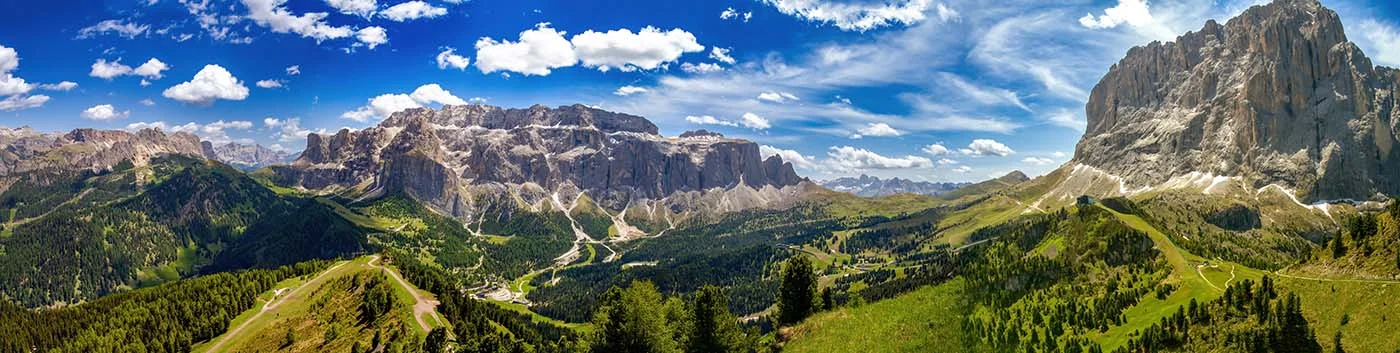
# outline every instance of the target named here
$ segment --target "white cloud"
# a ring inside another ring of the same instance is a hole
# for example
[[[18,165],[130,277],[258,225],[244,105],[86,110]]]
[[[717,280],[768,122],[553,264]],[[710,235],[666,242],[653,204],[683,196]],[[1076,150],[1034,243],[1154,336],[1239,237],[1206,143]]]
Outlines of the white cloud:
[[[1051,155],[1057,158],[1064,158],[1067,156],[1065,152],[1057,151]]]
[[[758,95],[756,99],[777,103],[783,103],[787,101],[794,101],[801,100],[793,94],[785,92],[763,92]]]
[[[128,124],[124,130],[135,131],[151,128],[172,132],[183,132],[197,135],[202,139],[217,144],[222,144],[231,142],[252,143],[252,139],[234,139],[228,135],[228,130],[248,130],[254,125],[250,121],[229,121],[219,120],[208,124],[202,124],[191,122],[179,125],[172,125],[163,121],[149,122],[139,122]]]
[[[628,85],[620,87],[613,92],[614,95],[621,96],[627,96],[640,93],[644,93],[648,91],[646,88]]]
[[[701,116],[686,116],[685,120],[690,123],[702,125],[716,125],[723,126],[738,127],[737,123],[731,121],[719,119],[709,115],[705,115]]]
[[[131,111],[118,111],[112,104],[103,104],[91,107],[85,110],[81,114],[82,118],[90,120],[103,121],[120,119],[128,117]]]
[[[300,15],[294,15],[287,8],[283,6],[288,0],[240,0],[249,11],[246,18],[252,20],[257,25],[268,28],[277,33],[294,33],[306,38],[311,38],[317,41],[346,38],[351,36],[353,31],[349,26],[332,26],[324,20],[330,14],[322,12],[305,13]]]
[[[144,99],[138,102],[139,103],[145,106],[155,106],[156,104],[153,100],[149,99]]]
[[[1400,31],[1394,25],[1368,18],[1360,21],[1357,27],[1358,31],[1353,33],[1359,33],[1358,44],[1366,46],[1366,53],[1378,63],[1389,66],[1400,66]]]
[[[110,80],[116,77],[131,74],[132,68],[126,65],[120,64],[120,59],[110,62],[103,59],[98,59],[95,63],[91,65],[90,76],[103,79]]]
[[[709,57],[710,58],[723,63],[732,65],[736,63],[736,59],[729,55],[732,49],[716,47],[712,47]]]
[[[1173,30],[1153,16],[1149,8],[1149,3],[1145,0],[1119,0],[1116,6],[1105,9],[1102,15],[1087,14],[1077,20],[1081,26],[1092,29],[1110,29],[1126,24],[1142,34],[1162,40],[1169,40],[1174,38],[1177,32]]]
[[[423,85],[414,90],[410,95],[413,100],[421,104],[426,104],[435,103],[443,105],[464,105],[468,104],[465,100],[454,95],[449,91],[442,89],[440,85],[435,83]]]
[[[20,94],[10,96],[0,101],[0,111],[14,111],[41,107],[45,103],[51,98],[45,95],[26,95]]]
[[[939,77],[943,78],[939,82],[947,86],[951,92],[955,92],[969,98],[973,101],[987,106],[1006,105],[1013,106],[1028,112],[1032,109],[1022,102],[1018,94],[1014,91],[999,88],[987,87],[969,82],[957,75],[949,73],[941,73]]]
[[[79,30],[79,38],[90,38],[110,32],[129,39],[145,34],[149,29],[150,25],[140,25],[133,23],[129,23],[121,20],[109,19]]]
[[[286,68],[285,71],[288,76],[293,76],[302,74],[301,73],[300,66],[298,65],[293,65]]]
[[[369,49],[373,50],[378,46],[389,42],[385,28],[377,26],[372,26],[359,29],[356,33],[356,39],[362,44],[368,46]]]
[[[1043,166],[1052,165],[1056,162],[1050,158],[1038,157],[1027,157],[1022,160],[1023,163],[1030,165],[1039,166]]]
[[[927,158],[916,156],[888,157],[865,149],[847,146],[830,147],[826,163],[834,169],[841,171],[854,171],[874,169],[895,169],[928,168],[933,166],[933,161]]]
[[[239,80],[224,68],[218,65],[210,64],[201,69],[190,81],[181,83],[167,89],[163,92],[163,96],[172,99],[189,104],[205,106],[212,105],[216,99],[240,101],[247,98],[250,90]]]
[[[338,11],[343,14],[354,15],[369,19],[374,13],[378,7],[376,0],[326,0],[327,4]]]
[[[132,72],[135,75],[141,76],[151,80],[157,80],[163,78],[163,72],[169,69],[169,66],[165,63],[155,58],[151,58],[146,62],[134,69]]]
[[[390,7],[380,12],[378,16],[397,22],[403,22],[423,18],[433,18],[448,14],[445,8],[433,6],[425,2],[416,0],[398,4]]]
[[[803,155],[795,150],[778,148],[773,146],[765,145],[760,145],[760,153],[765,158],[775,155],[780,157],[784,161],[790,163],[797,168],[809,170],[814,170],[820,168],[814,157]]]
[[[954,21],[960,19],[961,16],[959,12],[943,3],[936,4],[936,13],[940,20],[947,22],[948,21]]]
[[[946,158],[941,158],[935,162],[939,165],[956,165],[960,164],[960,162],[952,159]]]
[[[565,33],[551,28],[548,23],[540,23],[533,29],[521,32],[517,43],[506,40],[497,41],[487,37],[480,38],[475,44],[477,51],[477,67],[482,73],[487,74],[498,71],[544,76],[550,74],[553,68],[573,66],[579,61],[571,43],[563,37]]]
[[[934,143],[923,147],[921,150],[926,153],[933,156],[945,156],[951,153],[950,149],[943,145],[938,143]]]
[[[264,118],[264,124],[270,129],[274,130],[273,138],[274,137],[283,142],[294,142],[303,140],[309,134],[314,132],[301,127],[299,118],[278,119],[273,117]]]
[[[886,2],[869,2],[863,3],[841,2],[829,0],[762,0],[784,14],[801,18],[813,22],[829,23],[844,31],[865,31],[894,24],[913,25],[926,19],[925,11],[932,5],[930,0],[893,0]]]
[[[717,64],[711,63],[705,63],[695,64],[687,62],[681,65],[682,71],[692,74],[705,74],[724,71],[724,68]]]
[[[972,168],[969,166],[963,165],[953,169],[954,172],[961,173],[968,173],[972,171]]]
[[[769,120],[756,114],[749,112],[747,112],[742,115],[740,124],[746,127],[756,130],[765,130],[771,127],[771,124]]]
[[[851,135],[850,138],[855,139],[859,139],[866,136],[879,137],[886,137],[899,136],[903,134],[886,123],[870,123],[863,127],[858,129],[856,133]]]
[[[255,83],[257,87],[268,89],[275,88],[279,88],[283,87],[283,83],[279,80],[269,79],[261,80]]]
[[[39,85],[39,88],[42,89],[54,91],[69,91],[77,87],[78,85],[77,83],[69,81],[63,81],[53,84],[43,84]]]
[[[1077,130],[1082,131],[1086,128],[1086,121],[1077,114],[1068,109],[1059,109],[1051,114],[1047,119],[1049,123],[1060,126]]]
[[[605,72],[611,69],[618,69],[622,71],[651,70],[675,61],[684,53],[704,51],[705,47],[699,44],[693,34],[678,28],[663,32],[656,28],[648,26],[635,33],[628,29],[622,29],[600,32],[589,30],[574,36],[570,40],[583,66],[596,68]]]
[[[374,118],[384,119],[395,113],[414,108],[421,108],[428,104],[455,105],[466,105],[466,101],[441,88],[438,84],[426,84],[419,87],[409,94],[384,94],[370,99],[367,105],[354,110],[343,113],[341,118],[362,122],[366,122]]]
[[[740,16],[740,15],[734,8],[730,7],[722,11],[720,15],[720,19],[726,20],[736,18]]]
[[[1007,156],[1015,153],[1015,151],[1000,142],[990,139],[975,139],[965,148],[959,150],[963,155],[980,157],[983,156]]]
[[[0,73],[8,73],[18,68],[19,62],[19,58],[16,51],[12,48],[10,48],[0,45]]]
[[[448,67],[460,70],[465,70],[470,64],[470,59],[455,53],[456,48],[449,47],[445,47],[443,51],[436,56],[436,61],[439,69],[446,70]]]

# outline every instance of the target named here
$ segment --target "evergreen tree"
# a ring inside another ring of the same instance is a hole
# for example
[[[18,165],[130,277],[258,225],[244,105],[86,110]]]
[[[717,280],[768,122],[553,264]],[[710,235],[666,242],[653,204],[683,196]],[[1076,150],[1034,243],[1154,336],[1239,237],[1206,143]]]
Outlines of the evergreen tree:
[[[442,353],[446,345],[446,329],[438,326],[428,333],[424,342],[423,351],[429,353]]]
[[[603,295],[593,321],[595,329],[593,343],[595,352],[633,353],[671,353],[680,351],[674,340],[674,335],[668,323],[662,297],[655,285],[650,282],[634,282],[626,289],[612,288]]]
[[[1335,333],[1333,342],[1334,348],[1332,351],[1334,353],[1346,353],[1342,345],[1341,338],[1342,340],[1342,333],[1340,330]]]
[[[783,266],[781,283],[777,300],[778,312],[778,322],[782,325],[793,325],[813,314],[814,298],[817,288],[817,282],[811,261],[804,255],[799,254],[788,259]]]
[[[1331,249],[1333,258],[1340,258],[1346,255],[1346,251],[1345,247],[1342,241],[1342,234],[1339,230],[1334,239],[1330,243],[1330,249]]]
[[[723,289],[719,287],[706,285],[697,292],[693,306],[692,324],[689,344],[686,352],[695,353],[710,353],[741,352],[745,351],[743,334],[734,315],[729,312],[727,295]]]

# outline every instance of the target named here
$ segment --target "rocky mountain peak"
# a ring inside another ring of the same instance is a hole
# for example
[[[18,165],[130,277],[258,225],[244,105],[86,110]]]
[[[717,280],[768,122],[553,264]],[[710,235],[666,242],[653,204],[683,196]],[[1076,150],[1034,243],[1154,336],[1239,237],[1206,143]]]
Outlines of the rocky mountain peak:
[[[1193,173],[1238,178],[1255,187],[1274,184],[1297,190],[1299,195],[1309,199],[1364,198],[1375,193],[1400,191],[1400,167],[1400,157],[1389,152],[1396,139],[1397,98],[1391,94],[1400,83],[1393,69],[1376,67],[1347,39],[1338,15],[1314,0],[1278,0],[1267,5],[1255,6],[1222,25],[1210,20],[1201,30],[1184,34],[1172,42],[1156,42],[1134,48],[1094,86],[1086,106],[1087,130],[1077,146],[1073,165],[1085,165],[1121,178],[1126,189],[1159,185],[1172,178]]]

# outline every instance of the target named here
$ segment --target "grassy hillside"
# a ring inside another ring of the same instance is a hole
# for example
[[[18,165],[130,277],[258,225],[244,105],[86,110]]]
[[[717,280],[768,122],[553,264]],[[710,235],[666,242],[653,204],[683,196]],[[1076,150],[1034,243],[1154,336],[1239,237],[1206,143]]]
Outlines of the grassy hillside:
[[[961,318],[965,283],[961,280],[955,280],[939,285],[926,287],[895,298],[855,307],[846,307],[816,315],[783,333],[788,340],[782,349],[788,352],[915,352],[926,351],[932,347],[939,347],[940,352],[963,352]]]
[[[195,352],[259,352],[280,351],[303,352],[350,352],[357,344],[362,352],[371,347],[377,336],[382,347],[419,346],[426,332],[415,317],[414,306],[416,302],[413,293],[422,293],[418,289],[397,280],[388,272],[393,270],[378,263],[378,256],[367,256],[334,264],[324,272],[284,280],[259,297],[257,306],[239,315],[229,326],[229,332],[194,346]],[[444,326],[444,322],[435,311],[421,316],[428,328]]]

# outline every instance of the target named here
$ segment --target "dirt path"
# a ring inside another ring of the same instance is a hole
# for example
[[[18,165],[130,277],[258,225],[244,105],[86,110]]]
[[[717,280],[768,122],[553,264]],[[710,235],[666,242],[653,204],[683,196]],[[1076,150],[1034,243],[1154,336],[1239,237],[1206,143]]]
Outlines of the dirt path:
[[[323,271],[320,274],[288,292],[288,294],[265,303],[262,309],[237,327],[225,333],[220,340],[215,343],[205,350],[205,352],[218,352],[219,348],[229,339],[238,335],[251,323],[268,311],[274,308],[288,299],[295,296],[311,284],[315,282],[336,269],[350,262],[344,261]]]
[[[380,269],[387,273],[398,283],[414,297],[415,303],[413,306],[413,315],[416,322],[424,332],[428,332],[432,330],[424,318],[425,315],[431,315],[440,322],[443,321],[437,315],[435,309],[439,302],[435,300],[424,297],[419,291],[409,284],[396,272],[381,265],[374,264],[381,259],[379,255],[373,255],[368,264],[374,268]]]

